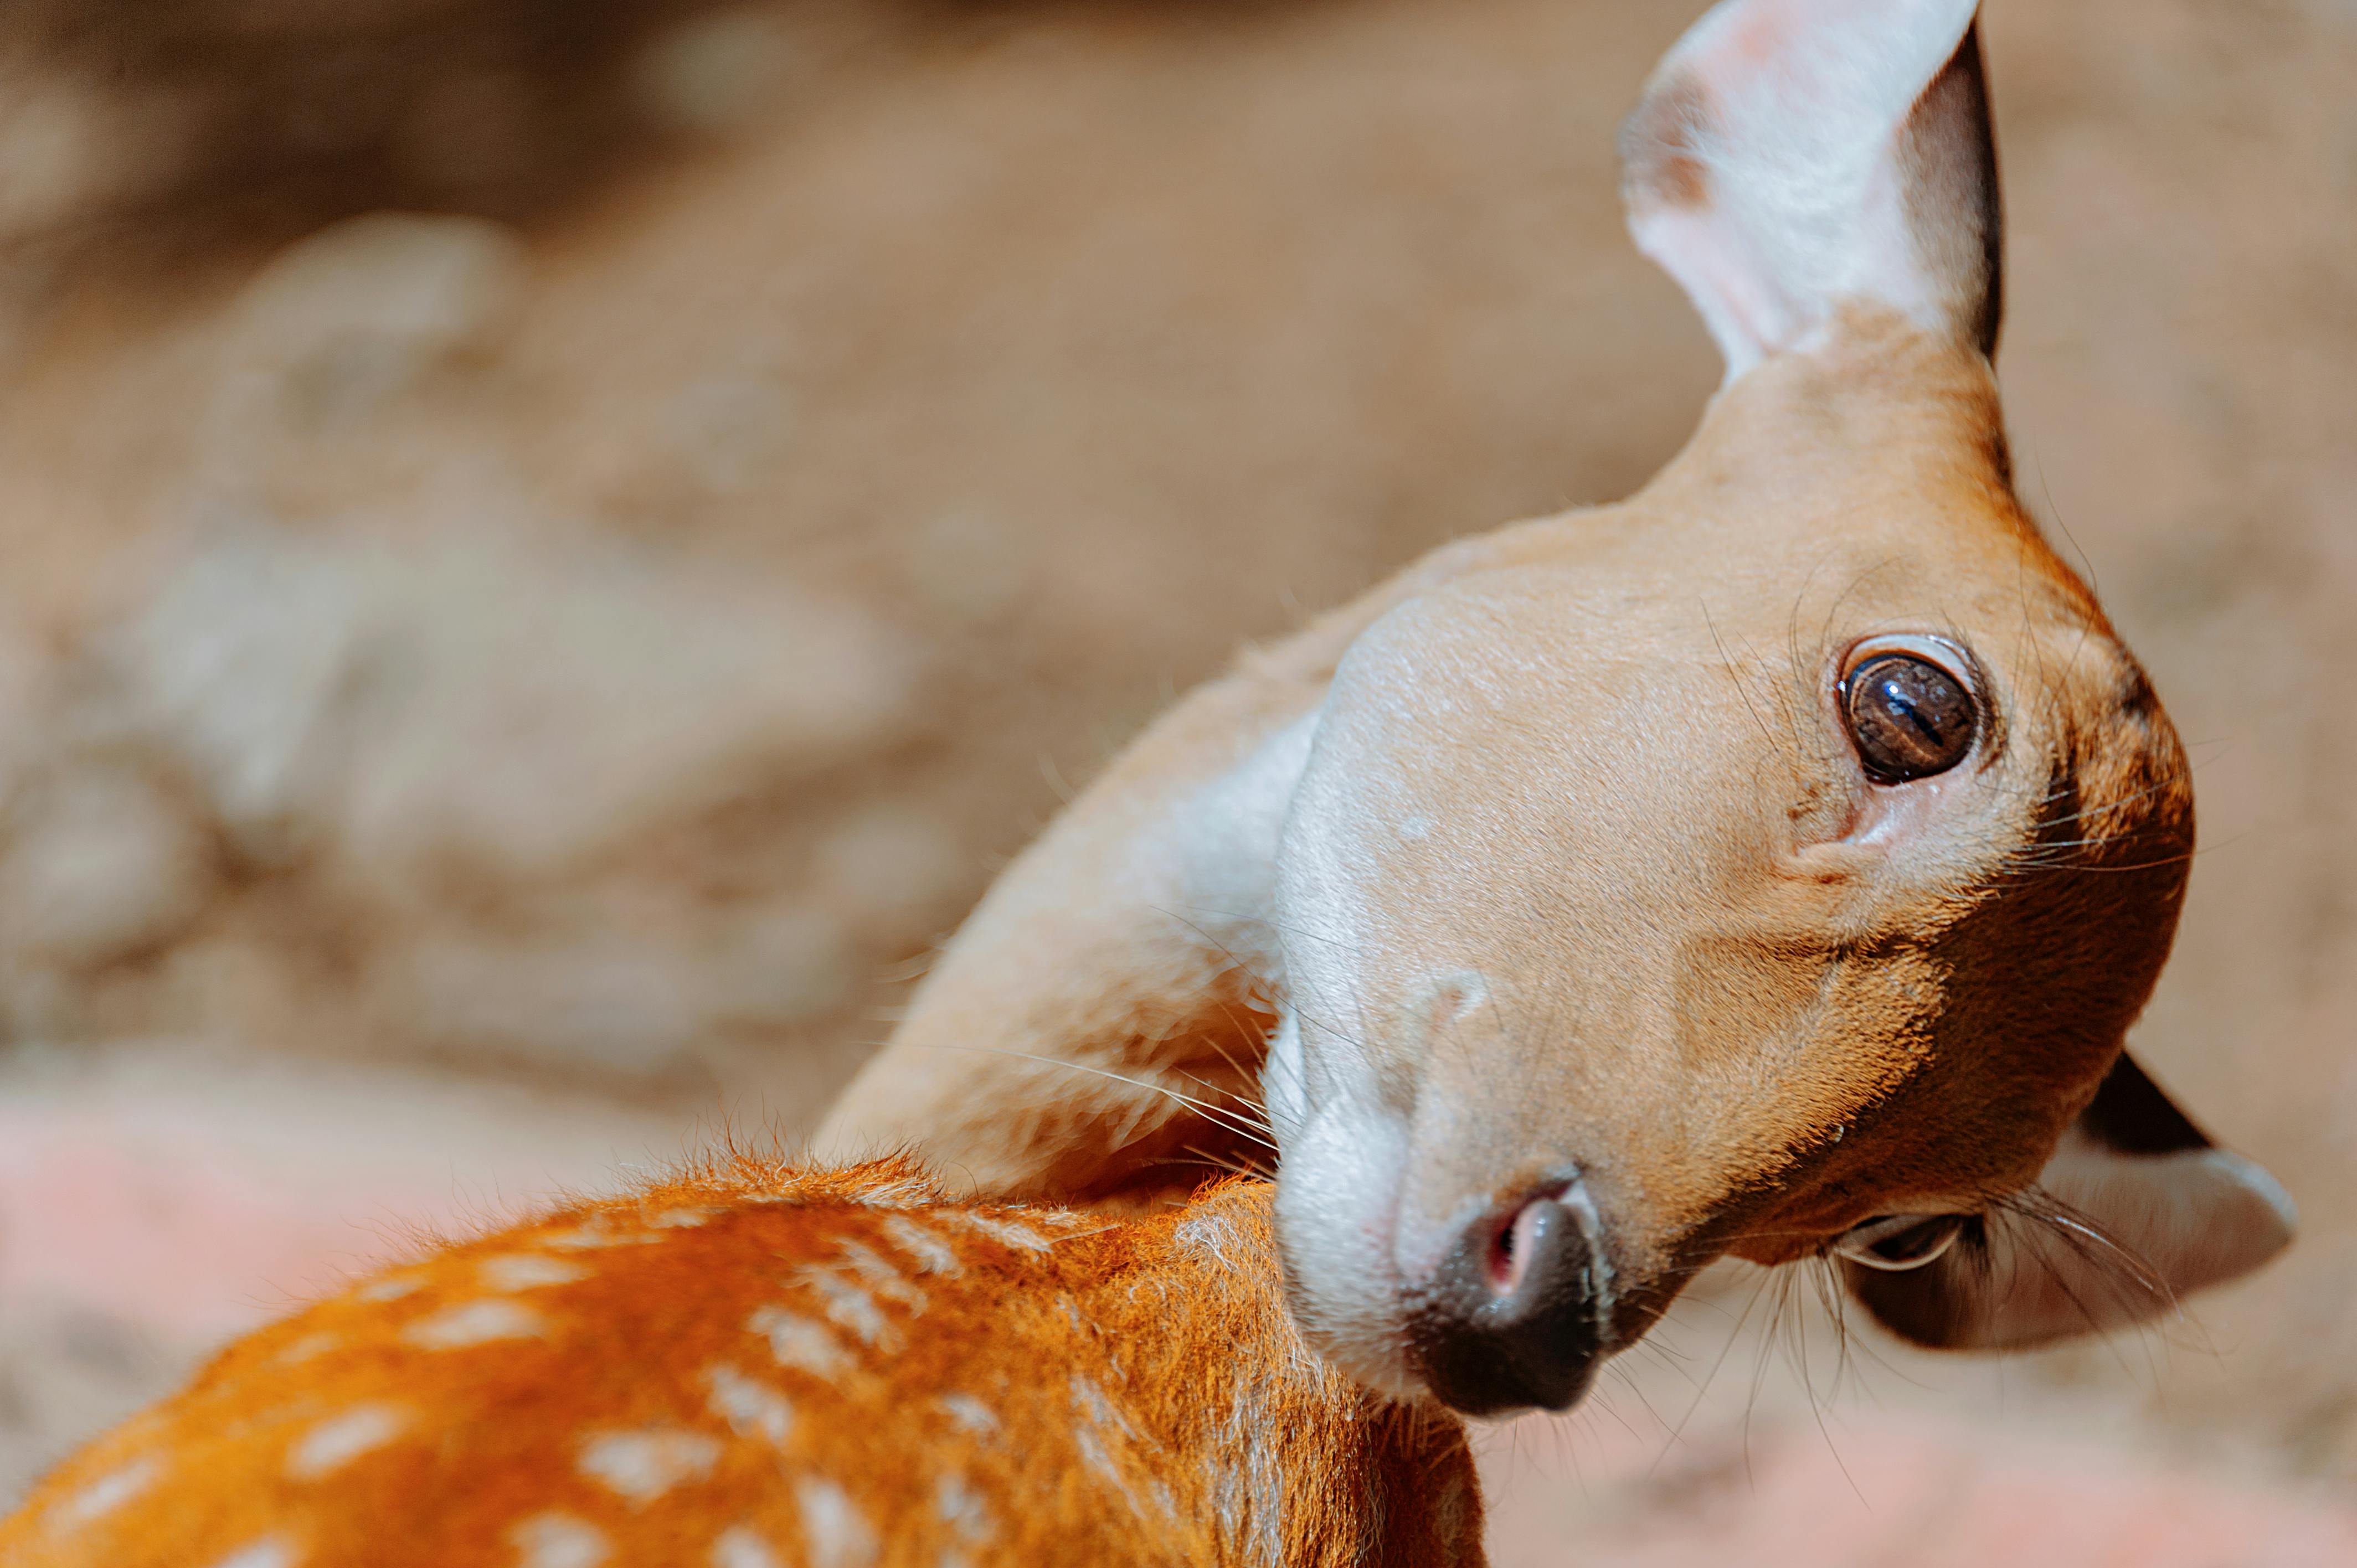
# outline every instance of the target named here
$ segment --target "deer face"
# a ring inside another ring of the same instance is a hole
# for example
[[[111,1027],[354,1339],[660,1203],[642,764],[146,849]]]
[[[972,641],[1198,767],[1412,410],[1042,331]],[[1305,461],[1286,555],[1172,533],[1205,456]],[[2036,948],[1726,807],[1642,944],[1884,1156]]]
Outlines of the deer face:
[[[2119,1053],[2170,945],[2192,840],[2190,786],[2179,743],[2134,659],[2013,500],[1992,373],[1996,289],[1994,167],[1969,4],[1733,0],[1696,26],[1658,74],[1626,137],[1633,228],[1695,296],[1727,354],[1729,379],[1690,448],[1631,503],[1501,535],[1480,563],[1395,607],[1350,646],[1321,710],[1278,845],[1275,902],[1286,1000],[1266,1082],[1282,1152],[1278,1218],[1295,1307],[1310,1337],[1363,1380],[1475,1412],[1573,1402],[1599,1358],[1639,1336],[1696,1268],[1726,1251],[1768,1263],[1838,1249],[1864,1303],[1905,1334],[1938,1345],[2018,1344],[2158,1311],[2172,1292],[2244,1271],[2288,1239],[2288,1207],[2264,1172],[2211,1148]],[[2119,1271],[2083,1233],[2139,1260]]]

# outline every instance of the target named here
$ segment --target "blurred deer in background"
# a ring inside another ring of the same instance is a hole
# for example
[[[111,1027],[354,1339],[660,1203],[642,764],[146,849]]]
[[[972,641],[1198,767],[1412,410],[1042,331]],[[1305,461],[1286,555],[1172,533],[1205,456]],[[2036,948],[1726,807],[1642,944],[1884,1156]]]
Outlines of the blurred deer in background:
[[[1157,1218],[1113,1223],[1066,1212],[958,1204],[905,1161],[815,1172],[742,1160],[457,1246],[384,1274],[239,1343],[178,1395],[53,1473],[0,1533],[0,1562],[21,1568],[748,1568],[1107,1563],[1296,1568],[1480,1564],[1481,1509],[1460,1424],[1365,1393],[1306,1353],[1282,1303],[1265,1183],[1232,1180]]]
[[[1636,242],[1686,289],[1724,353],[1727,375],[1689,445],[1635,498],[1458,542],[1191,695],[1135,743],[1000,880],[941,958],[899,1030],[831,1115],[821,1144],[847,1152],[909,1140],[999,1193],[1091,1197],[1154,1187],[1188,1149],[1233,1158],[1232,1110],[1264,1101],[1280,1158],[1276,1223],[1293,1304],[1312,1342],[1370,1386],[1477,1412],[1572,1403],[1601,1358],[1635,1341],[1698,1269],[1726,1252],[1768,1264],[1833,1253],[1874,1316],[1924,1345],[2007,1347],[2156,1316],[2186,1291],[2249,1272],[2288,1241],[2290,1203],[2265,1171],[2211,1144],[2121,1049],[2171,945],[2194,837],[2188,763],[2152,689],[2080,577],[2048,546],[2015,496],[1993,369],[2000,302],[1998,188],[1973,0],[1728,0],[1695,26],[1663,64],[1623,132],[1624,192]]]

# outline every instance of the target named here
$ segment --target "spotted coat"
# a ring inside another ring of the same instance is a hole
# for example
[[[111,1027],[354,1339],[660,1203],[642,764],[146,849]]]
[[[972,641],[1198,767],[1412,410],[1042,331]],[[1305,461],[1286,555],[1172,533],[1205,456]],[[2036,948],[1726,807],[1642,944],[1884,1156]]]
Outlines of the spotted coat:
[[[953,1202],[913,1165],[892,1160],[823,1173],[741,1159],[456,1246],[370,1279],[231,1348],[182,1391],[57,1469],[0,1530],[0,1562],[17,1568],[981,1568],[995,1564],[1426,1565],[1479,1563],[1480,1507],[1461,1427],[1443,1414],[1383,1403],[1310,1357],[1284,1314],[1265,1186],[1236,1181],[1206,1190],[1185,1209],[1142,1220]]]

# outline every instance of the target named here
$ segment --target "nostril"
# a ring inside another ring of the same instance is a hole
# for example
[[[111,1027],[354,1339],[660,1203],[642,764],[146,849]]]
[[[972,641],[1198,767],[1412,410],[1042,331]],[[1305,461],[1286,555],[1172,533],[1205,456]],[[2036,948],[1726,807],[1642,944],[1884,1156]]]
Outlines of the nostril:
[[[1519,1281],[1519,1261],[1527,1256],[1527,1245],[1518,1245],[1517,1230],[1522,1226],[1522,1217],[1518,1214],[1498,1227],[1490,1247],[1487,1273],[1493,1294],[1501,1296],[1511,1294]]]
[[[1467,1413],[1490,1413],[1514,1408],[1566,1408],[1582,1392],[1602,1348],[1609,1269],[1602,1256],[1595,1209],[1577,1179],[1493,1208],[1460,1231],[1458,1243],[1410,1305],[1410,1337],[1428,1387],[1444,1403]]]
[[[1524,1283],[1541,1240],[1540,1230],[1552,1218],[1547,1209],[1561,1207],[1568,1189],[1560,1189],[1534,1197],[1512,1212],[1498,1225],[1490,1248],[1487,1273],[1493,1293],[1501,1299],[1515,1295]]]

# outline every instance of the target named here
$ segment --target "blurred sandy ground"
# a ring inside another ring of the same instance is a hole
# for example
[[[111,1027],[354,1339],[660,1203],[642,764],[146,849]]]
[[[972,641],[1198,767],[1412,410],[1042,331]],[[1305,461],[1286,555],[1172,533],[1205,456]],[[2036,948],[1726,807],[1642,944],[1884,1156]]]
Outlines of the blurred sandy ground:
[[[173,1380],[207,1344],[412,1236],[664,1160],[724,1129],[792,1136],[859,1059],[931,945],[1058,800],[1178,688],[1456,532],[1632,489],[1683,439],[1716,371],[1699,327],[1620,237],[1610,131],[1691,5],[1621,0],[706,4],[673,0],[15,0],[0,27],[0,1491]],[[2027,492],[2083,553],[2199,756],[2205,842],[2179,953],[2136,1047],[2198,1116],[2282,1174],[2308,1217],[2290,1258],[2163,1334],[1989,1367],[1907,1355],[1860,1334],[1839,1377],[1822,1315],[1742,1313],[1758,1276],[1712,1277],[1588,1414],[1497,1434],[1491,1460],[1501,1563],[2270,1563],[2357,1561],[2357,740],[2346,711],[2357,633],[2357,12],[2345,0],[1992,0],[1988,28],[2012,227],[2006,373]]]

